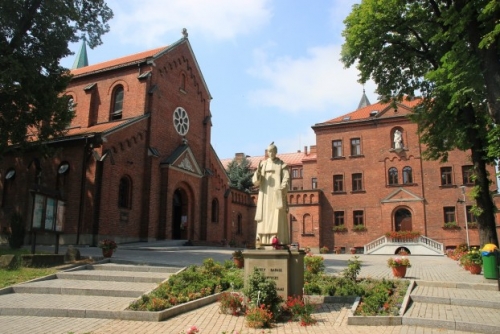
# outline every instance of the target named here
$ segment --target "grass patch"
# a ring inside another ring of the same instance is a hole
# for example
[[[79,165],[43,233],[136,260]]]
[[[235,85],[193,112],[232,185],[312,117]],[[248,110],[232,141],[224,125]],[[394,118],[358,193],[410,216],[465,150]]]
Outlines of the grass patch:
[[[32,268],[23,267],[11,270],[7,269],[0,269],[0,288],[3,288],[12,285],[28,281],[37,278],[42,277],[56,273],[60,269],[52,268]]]

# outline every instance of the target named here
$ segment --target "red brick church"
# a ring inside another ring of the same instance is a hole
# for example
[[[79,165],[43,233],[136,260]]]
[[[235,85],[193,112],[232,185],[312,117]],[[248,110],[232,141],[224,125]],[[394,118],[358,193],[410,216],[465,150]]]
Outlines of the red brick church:
[[[60,244],[77,244],[96,245],[99,240],[110,238],[120,243],[169,239],[253,247],[255,238],[255,194],[230,188],[226,168],[231,159],[220,160],[211,145],[211,95],[186,35],[174,44],[98,64],[88,65],[82,48],[79,66],[72,70],[73,78],[66,92],[76,114],[65,136],[53,140],[50,144],[57,154],[48,158],[35,151],[19,154],[13,151],[0,161],[0,241],[5,242],[6,233],[14,216],[19,217],[27,230],[26,243],[54,244],[56,235]],[[416,125],[409,122],[406,116],[418,101],[408,101],[397,104],[372,104],[363,96],[358,109],[349,114],[311,126],[316,134],[316,145],[295,153],[278,152],[278,156],[288,164],[292,178],[288,197],[291,240],[316,250],[320,247],[367,250],[366,246],[390,231],[412,230],[446,246],[456,245],[465,241],[464,223],[468,221],[471,244],[479,244],[477,230],[473,228],[474,217],[469,211],[472,203],[467,196],[472,186],[470,175],[471,164],[467,152],[452,152],[446,165],[423,160]],[[249,157],[254,167],[264,156]],[[444,229],[445,223],[455,222],[458,228]]]

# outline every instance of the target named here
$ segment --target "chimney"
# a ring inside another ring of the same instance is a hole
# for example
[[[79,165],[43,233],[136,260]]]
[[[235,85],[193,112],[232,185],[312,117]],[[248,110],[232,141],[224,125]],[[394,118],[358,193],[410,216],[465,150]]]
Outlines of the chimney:
[[[310,148],[310,154],[316,154],[316,145],[311,145]]]
[[[236,153],[235,155],[235,159],[238,164],[241,163],[241,160],[242,162],[244,155],[245,157],[244,153]]]
[[[308,147],[306,146],[304,146],[304,152],[307,157],[308,154]]]

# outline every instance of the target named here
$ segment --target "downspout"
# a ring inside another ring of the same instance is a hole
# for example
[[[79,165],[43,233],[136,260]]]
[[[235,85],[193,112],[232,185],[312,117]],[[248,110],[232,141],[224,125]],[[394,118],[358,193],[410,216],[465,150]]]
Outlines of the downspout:
[[[144,163],[143,168],[144,172],[143,177],[143,193],[141,207],[141,218],[139,230],[139,237],[140,241],[148,241],[149,235],[150,218],[151,182],[153,156],[149,156],[149,149],[151,141],[152,108],[153,94],[150,90],[152,87],[151,83],[152,71],[149,77],[148,76],[145,92],[145,100],[144,104],[146,107],[145,113],[149,113],[149,117],[147,119],[147,124],[145,146],[145,150],[143,160]],[[140,67],[138,72],[141,72]]]
[[[78,220],[77,228],[76,245],[80,245],[80,236],[83,222],[85,218],[85,204],[86,182],[86,176],[88,151],[92,144],[88,142],[88,137],[85,137],[85,143],[83,149],[82,163],[81,170],[80,193],[79,207]]]
[[[425,188],[424,182],[424,178],[423,174],[424,174],[423,166],[422,149],[420,140],[420,136],[421,135],[417,134],[418,136],[419,142],[418,140],[419,151],[421,178],[421,186],[423,202],[423,207],[424,227],[424,235],[427,236],[427,224],[426,209]]]

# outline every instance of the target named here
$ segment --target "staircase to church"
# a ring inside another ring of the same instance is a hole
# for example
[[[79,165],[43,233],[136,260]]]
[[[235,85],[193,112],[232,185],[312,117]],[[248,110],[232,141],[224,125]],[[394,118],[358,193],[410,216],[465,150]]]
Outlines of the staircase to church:
[[[372,241],[364,246],[364,254],[383,255],[395,255],[397,250],[403,247],[408,249],[412,255],[444,255],[444,245],[434,240],[424,236],[420,236],[416,238],[394,238],[383,236]]]

